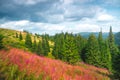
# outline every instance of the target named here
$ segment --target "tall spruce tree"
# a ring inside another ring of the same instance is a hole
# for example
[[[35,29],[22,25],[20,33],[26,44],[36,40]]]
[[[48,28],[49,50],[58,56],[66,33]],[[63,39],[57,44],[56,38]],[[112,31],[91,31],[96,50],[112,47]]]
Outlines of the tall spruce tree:
[[[119,53],[115,58],[113,68],[113,72],[115,80],[119,80],[120,78],[120,51]]]
[[[103,60],[103,64],[104,62],[103,67],[106,68],[111,71],[112,67],[112,59],[110,51],[108,44],[108,41],[106,39],[104,46],[103,44],[104,48],[103,46],[103,51],[105,51],[103,57],[102,56]]]
[[[100,32],[99,31],[98,40],[99,46],[100,48],[101,49],[102,45],[104,41],[103,42],[102,30],[102,28]],[[101,51],[101,50],[100,50],[100,51]]]
[[[95,34],[91,34],[88,39],[88,41],[86,49],[85,58],[86,58],[85,61],[86,63],[94,65],[99,67],[100,66],[100,62],[101,60],[99,55],[100,55],[99,47],[98,42],[98,41],[94,35]]]
[[[117,32],[115,35],[115,42],[119,47],[120,50],[120,32]]]
[[[62,53],[63,55],[62,60],[67,62],[71,64],[74,64],[80,60],[80,55],[79,57],[78,49],[75,42],[75,39],[72,34],[70,34],[66,33],[65,36],[65,40],[63,46],[62,50],[63,48]]]
[[[120,75],[119,70],[120,72],[119,65],[120,67],[119,63],[120,59],[119,61],[120,54],[119,50],[115,44],[114,40],[114,36],[112,32],[112,27],[110,27],[110,30],[108,38],[108,42],[111,55],[112,59],[112,68],[113,70],[112,71],[115,77],[119,79],[120,77]]]
[[[114,63],[115,58],[119,52],[119,51],[116,45],[115,44],[114,39],[114,35],[112,31],[112,27],[110,25],[110,30],[108,38],[108,43],[110,51],[112,58],[112,62]]]
[[[101,60],[100,65],[98,66],[109,69],[110,71],[111,69],[111,57],[110,50],[108,44],[108,42],[104,40],[103,41],[102,33],[102,29],[99,33],[98,39],[99,45],[99,49],[101,54],[99,55]]]
[[[54,44],[53,53],[52,51],[53,56],[57,59],[62,59],[63,55],[62,54],[62,50],[64,42],[64,33],[59,33],[61,34],[56,34],[54,38]]]
[[[44,56],[47,56],[50,51],[49,43],[48,39],[48,35],[43,35],[42,38],[42,45]]]
[[[32,47],[33,47],[32,50],[34,52],[38,51],[37,50],[37,46],[36,37],[34,35],[34,41]]]
[[[2,34],[0,34],[0,48],[1,50],[4,46],[3,45],[3,38],[4,38]]]
[[[25,43],[26,47],[31,49],[32,47],[32,41],[31,37],[29,33],[26,34]]]
[[[37,54],[40,55],[44,55],[43,52],[44,54],[42,46],[42,42],[39,40],[37,47]]]
[[[20,32],[19,36],[19,40],[23,40],[22,33]]]
[[[18,38],[18,33],[16,31],[16,38]]]
[[[84,59],[83,58],[83,49],[84,49],[86,44],[86,40],[79,34],[80,35],[75,35],[74,39],[75,38],[76,47],[77,46],[80,57],[80,60]]]

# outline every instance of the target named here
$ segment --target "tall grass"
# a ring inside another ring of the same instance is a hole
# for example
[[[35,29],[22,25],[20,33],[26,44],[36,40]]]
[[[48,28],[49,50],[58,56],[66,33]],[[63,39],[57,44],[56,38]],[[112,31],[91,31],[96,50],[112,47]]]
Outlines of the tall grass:
[[[5,50],[0,51],[0,59],[1,57],[0,66],[0,74],[2,73],[4,74],[0,76],[1,77],[3,76],[4,79],[2,80],[110,80],[108,76],[106,76],[110,74],[109,73],[107,70],[94,67],[94,66],[83,64],[85,63],[80,63],[79,66],[77,66],[69,65],[59,60],[54,60],[49,58],[38,56],[35,54],[29,53],[22,50],[13,48],[8,51],[3,51]]]

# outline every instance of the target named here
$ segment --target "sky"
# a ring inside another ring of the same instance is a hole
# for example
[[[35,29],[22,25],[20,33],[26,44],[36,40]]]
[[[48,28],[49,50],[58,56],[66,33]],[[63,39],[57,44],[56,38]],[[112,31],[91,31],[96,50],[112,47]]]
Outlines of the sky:
[[[17,30],[21,31],[26,30],[33,33],[38,33],[40,34],[47,33],[52,35],[56,33],[65,32],[79,33],[80,32],[99,32],[102,27],[102,29],[103,32],[108,32],[111,25],[112,27],[114,32],[119,32],[120,30],[120,0],[0,0],[0,28],[5,28]]]

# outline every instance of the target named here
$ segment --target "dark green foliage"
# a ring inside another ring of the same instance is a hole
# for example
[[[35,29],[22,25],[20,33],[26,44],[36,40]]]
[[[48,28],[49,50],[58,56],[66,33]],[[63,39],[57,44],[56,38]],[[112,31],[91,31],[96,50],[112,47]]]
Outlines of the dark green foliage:
[[[101,65],[100,64],[100,55],[99,57],[100,53],[99,48],[98,41],[94,35],[92,34],[91,34],[88,40],[87,47],[86,46],[85,60],[86,63],[91,64],[97,66]]]
[[[57,59],[62,59],[62,50],[64,42],[64,33],[60,33],[62,34],[56,34],[54,38],[54,44],[53,53],[52,51],[53,56]]]
[[[114,40],[114,36],[112,32],[112,27],[110,27],[109,38],[108,36],[109,47],[112,58],[112,70],[113,68],[112,72],[114,73],[114,77],[119,79],[120,77],[120,75],[119,70],[120,72],[120,67],[119,63],[120,59],[119,60],[120,56],[120,53],[116,45],[115,44]]]
[[[44,56],[47,56],[50,51],[49,42],[48,38],[49,40],[49,35],[45,34],[46,35],[42,35],[42,45]]]
[[[76,47],[77,46],[80,57],[80,60],[84,59],[83,58],[84,51],[83,50],[85,47],[87,40],[80,35],[75,35],[74,39],[75,38]]]
[[[77,48],[75,39],[73,35],[68,33],[64,33],[66,34],[62,33],[60,34],[56,34],[55,37],[55,44],[53,49],[53,53],[52,53],[55,57],[56,59],[60,59],[71,64],[73,64],[79,61],[80,61],[80,56],[78,52],[78,48]]]
[[[16,31],[16,38],[18,38],[18,33]]]
[[[4,47],[3,44],[3,38],[4,38],[2,34],[0,34],[0,49]]]
[[[112,60],[113,62],[116,55],[117,55],[119,51],[116,45],[115,44],[114,40],[114,36],[112,32],[112,27],[110,27],[110,30],[108,38],[108,44],[110,49],[111,57],[112,55]]]
[[[35,52],[37,51],[37,46],[36,37],[34,35],[34,41],[32,47],[32,51]]]
[[[37,48],[37,52],[35,52],[39,55],[43,55],[44,52],[43,51],[42,44],[40,40],[39,41]]]
[[[115,42],[119,47],[120,45],[120,32],[119,32],[115,34]]]
[[[101,55],[99,55],[101,58],[100,67],[106,68],[110,70],[111,70],[111,63],[112,65],[111,61],[111,57],[110,50],[108,44],[108,42],[106,40],[105,42],[101,44],[101,48],[100,49]]]
[[[114,73],[114,75],[116,75],[116,73],[115,72],[117,72],[117,68],[115,68],[118,64],[116,64],[118,59],[116,59],[117,55],[119,54],[119,50],[115,44],[115,42],[114,42],[114,36],[112,32],[112,27],[110,27],[110,32],[109,32],[109,36],[108,36],[108,45],[109,45],[109,49],[110,49],[111,57],[112,57],[112,60],[111,61],[112,61],[112,71]],[[116,71],[114,72],[114,71]],[[119,69],[118,70],[119,70]]]
[[[107,68],[107,69],[111,70],[111,57],[110,50],[108,44],[108,42],[103,40],[102,34],[102,30],[101,32],[99,32],[98,40],[99,44],[99,49],[101,54],[99,55],[101,60],[99,67]]]
[[[114,72],[113,70],[114,76],[116,79],[117,80],[119,80],[120,78],[120,52],[115,58],[113,68]]]
[[[110,72],[112,68],[112,60],[111,62],[112,59],[110,51],[108,44],[108,42],[106,40],[103,46],[103,51],[106,51],[102,53],[104,53],[102,57],[103,63],[102,67],[103,65],[103,67],[108,69]]]
[[[20,32],[19,36],[19,40],[23,40],[22,33]]]
[[[101,50],[102,45],[100,44],[103,44],[104,41],[103,40],[102,31],[100,31],[98,37],[98,42],[100,46],[99,46]]]
[[[25,44],[27,48],[32,48],[32,42],[31,37],[29,33],[27,33],[26,36],[25,40]]]
[[[77,61],[78,63],[80,59],[77,46],[76,47],[75,39],[72,34],[70,34],[66,33],[65,36],[65,41],[64,41],[62,54],[63,54],[62,60],[67,62],[71,64],[75,64]]]

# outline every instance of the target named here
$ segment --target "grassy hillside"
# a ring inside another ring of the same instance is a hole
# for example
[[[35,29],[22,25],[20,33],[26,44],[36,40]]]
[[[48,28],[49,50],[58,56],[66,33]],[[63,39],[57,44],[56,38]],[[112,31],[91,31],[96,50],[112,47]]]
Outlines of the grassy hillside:
[[[49,52],[47,57],[39,56],[33,53],[27,52],[28,50],[25,46],[25,42],[26,32],[21,32],[23,37],[23,40],[20,41],[19,38],[16,38],[16,33],[20,34],[20,31],[11,30],[7,29],[4,29],[0,28],[0,35],[1,33],[4,37],[3,41],[5,46],[8,47],[8,50],[0,50],[0,80],[110,80],[109,76],[109,72],[105,69],[98,68],[90,65],[84,64],[86,63],[77,63],[79,64],[75,66],[71,65],[68,64],[59,60],[49,59],[52,58],[52,57],[54,58],[51,53],[52,53],[52,48],[50,48],[50,52]],[[54,46],[54,42],[50,41],[49,40],[49,44],[52,46]],[[40,39],[41,41],[41,37],[37,38],[36,36],[36,39],[37,43]],[[33,42],[34,38],[34,35],[31,34],[32,40]],[[49,57],[51,57],[50,58],[46,58]]]
[[[7,60],[9,64],[7,64],[7,66],[4,66],[4,70],[2,66],[3,64],[0,66],[0,72],[1,74],[1,71],[3,76],[8,76],[12,78],[7,80],[38,80],[110,80],[108,76],[109,74],[109,72],[105,69],[98,68],[93,66],[84,64],[85,63],[80,63],[79,66],[75,66],[69,65],[63,62],[58,60],[54,60],[49,58],[38,56],[35,54],[30,53],[23,50],[13,48],[7,51],[1,50],[0,53],[0,60],[2,60],[2,62],[5,62]],[[15,67],[11,67],[11,69],[6,69],[10,67],[8,67],[11,63],[17,66],[17,68]],[[30,75],[33,74],[31,79],[30,78],[28,79],[25,78],[25,75]],[[7,71],[8,70],[10,71]],[[7,72],[7,75],[6,74]],[[23,74],[20,74],[21,73]]]
[[[24,44],[25,42],[25,38],[27,33],[25,32],[21,32],[22,34],[23,40],[20,41],[19,38],[16,38],[16,33],[17,33],[19,37],[20,31],[13,30],[0,28],[0,35],[1,33],[4,37],[3,41],[5,46],[10,46],[18,48],[27,49]],[[34,39],[34,35],[31,34],[32,42]],[[36,36],[36,40],[37,42],[42,38],[37,38]]]

